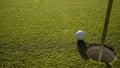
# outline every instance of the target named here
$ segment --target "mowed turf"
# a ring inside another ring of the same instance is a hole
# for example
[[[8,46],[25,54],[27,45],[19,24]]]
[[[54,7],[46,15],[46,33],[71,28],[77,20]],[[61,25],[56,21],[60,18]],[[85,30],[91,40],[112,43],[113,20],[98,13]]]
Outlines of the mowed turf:
[[[108,2],[108,0],[0,0],[0,67],[3,68],[106,68],[107,66],[106,64],[97,62],[92,60],[86,60],[82,58],[77,49],[77,40],[75,36],[76,31],[81,30],[85,31],[86,35],[85,41],[88,43],[100,43],[103,26],[104,22],[105,14]],[[110,22],[107,35],[106,44],[108,44],[116,50],[117,55],[117,59],[110,64],[113,68],[120,68],[120,19],[119,21],[120,15],[120,0],[114,0],[111,16]]]

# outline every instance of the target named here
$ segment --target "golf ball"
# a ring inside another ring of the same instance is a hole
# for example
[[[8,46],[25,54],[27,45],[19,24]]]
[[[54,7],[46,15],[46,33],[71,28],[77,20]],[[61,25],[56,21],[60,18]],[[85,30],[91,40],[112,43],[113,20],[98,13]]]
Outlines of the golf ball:
[[[84,40],[85,36],[85,35],[84,31],[83,31],[80,30],[76,32],[76,38],[79,40]]]

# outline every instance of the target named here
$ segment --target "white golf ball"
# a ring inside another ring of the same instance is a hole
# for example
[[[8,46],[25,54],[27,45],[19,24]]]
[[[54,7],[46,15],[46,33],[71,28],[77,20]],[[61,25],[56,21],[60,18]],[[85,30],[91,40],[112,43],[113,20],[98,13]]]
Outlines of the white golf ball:
[[[76,38],[79,40],[84,40],[85,36],[85,35],[84,31],[83,31],[80,30],[76,32]]]

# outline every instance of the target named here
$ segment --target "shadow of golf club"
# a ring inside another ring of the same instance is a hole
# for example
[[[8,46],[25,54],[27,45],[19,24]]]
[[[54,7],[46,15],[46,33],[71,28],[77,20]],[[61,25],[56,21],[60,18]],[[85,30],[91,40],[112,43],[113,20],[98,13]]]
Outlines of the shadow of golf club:
[[[86,53],[87,49],[87,45],[83,40],[79,40],[78,39],[77,44],[78,51],[82,58],[86,59],[87,61],[88,57]]]

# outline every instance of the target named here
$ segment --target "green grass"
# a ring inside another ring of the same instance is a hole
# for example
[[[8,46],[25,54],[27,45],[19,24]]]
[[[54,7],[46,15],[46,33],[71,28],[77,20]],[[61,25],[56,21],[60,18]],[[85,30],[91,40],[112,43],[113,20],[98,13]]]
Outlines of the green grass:
[[[55,68],[106,68],[106,64],[97,62],[92,60],[84,60],[79,54],[77,48],[77,41],[75,37],[75,32],[79,30],[81,30],[85,31],[86,35],[85,41],[89,43],[100,43],[103,26],[105,15],[108,0],[0,0],[0,67],[3,68]],[[111,16],[110,22],[107,35],[106,44],[111,44],[110,46],[116,49],[117,55],[117,60],[113,61],[110,65],[114,68],[120,68],[120,45],[119,47],[120,41],[120,19],[119,21],[120,15],[120,0],[114,0]]]

